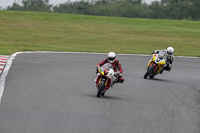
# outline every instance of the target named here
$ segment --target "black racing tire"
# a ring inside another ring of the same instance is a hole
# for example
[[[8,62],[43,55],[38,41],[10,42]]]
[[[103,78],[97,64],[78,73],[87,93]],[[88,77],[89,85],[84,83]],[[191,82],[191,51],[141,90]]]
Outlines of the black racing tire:
[[[105,88],[105,80],[101,80],[100,85],[99,83],[99,88],[97,92],[97,97],[100,97],[102,93],[102,92]]]
[[[149,76],[152,80],[154,77],[154,75]]]
[[[147,78],[149,74],[153,72],[155,67],[153,64],[147,71],[144,76],[144,80],[145,79]]]

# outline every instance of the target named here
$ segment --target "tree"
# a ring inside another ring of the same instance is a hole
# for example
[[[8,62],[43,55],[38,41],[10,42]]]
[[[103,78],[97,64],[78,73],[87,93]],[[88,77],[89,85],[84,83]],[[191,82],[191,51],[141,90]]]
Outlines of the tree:
[[[189,10],[190,14],[194,21],[195,20],[200,20],[200,0],[189,0],[190,8],[189,6],[190,9]]]
[[[17,4],[18,3],[13,3],[12,6],[8,6],[7,9],[8,10],[14,10],[23,11],[23,7]]]
[[[49,0],[22,0],[22,6],[21,6],[16,3],[13,4],[11,8],[10,6],[6,9],[9,10],[13,10],[28,11],[39,11],[46,12],[50,12],[51,10],[52,5],[50,5],[48,4]]]
[[[22,2],[24,10],[27,11],[38,11],[49,12],[51,8],[51,5],[47,4],[49,3],[49,0],[23,0]]]
[[[193,20],[200,20],[200,0],[161,0],[161,2],[155,1],[157,2],[152,2],[151,5],[145,4],[147,3],[142,3],[143,0],[83,0],[74,2],[70,2],[70,0],[67,1],[69,2],[52,7],[52,6],[48,4],[49,0],[22,0],[22,6],[19,5],[15,3],[11,6],[13,7],[8,7],[8,10],[34,11],[36,11],[50,12],[51,11],[59,13],[82,14],[88,15],[109,16],[121,17],[142,18],[165,19],[176,19],[180,20],[184,19]]]
[[[198,0],[161,0],[161,4],[166,8],[163,9],[165,9],[163,13],[165,14],[167,19],[189,19],[196,20],[200,19],[200,1]]]

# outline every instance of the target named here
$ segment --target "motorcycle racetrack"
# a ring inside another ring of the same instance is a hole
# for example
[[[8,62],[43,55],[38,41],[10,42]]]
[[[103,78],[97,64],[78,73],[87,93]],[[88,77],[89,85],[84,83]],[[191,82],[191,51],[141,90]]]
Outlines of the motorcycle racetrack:
[[[72,53],[40,52],[29,52],[18,54],[11,56],[6,67],[1,76],[0,101],[0,133],[200,133],[200,58],[196,58],[176,57],[171,72],[164,71],[163,74],[156,75],[155,79],[144,79],[143,77],[146,71],[147,64],[152,56],[128,55],[117,55],[117,59],[121,62],[124,71],[123,76],[125,80],[123,84],[116,84],[106,92],[105,96],[100,98],[96,97],[97,90],[94,81],[96,77],[95,70],[97,64],[107,57],[107,54]]]

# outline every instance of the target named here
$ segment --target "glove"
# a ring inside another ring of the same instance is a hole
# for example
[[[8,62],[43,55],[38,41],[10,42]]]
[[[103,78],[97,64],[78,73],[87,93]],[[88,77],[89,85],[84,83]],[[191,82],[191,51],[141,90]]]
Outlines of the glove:
[[[152,54],[158,54],[160,52],[158,51],[153,51]]]
[[[99,70],[100,66],[97,66],[96,69],[96,73],[98,73],[98,68]]]
[[[167,62],[166,61],[166,65],[169,65],[171,63]]]

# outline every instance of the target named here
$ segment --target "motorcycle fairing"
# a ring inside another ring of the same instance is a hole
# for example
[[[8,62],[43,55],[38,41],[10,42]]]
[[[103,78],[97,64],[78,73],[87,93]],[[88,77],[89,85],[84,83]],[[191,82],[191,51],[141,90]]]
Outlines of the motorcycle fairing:
[[[154,74],[158,74],[161,70],[162,68],[166,63],[166,61],[163,61],[159,62],[159,60],[157,58],[158,54],[157,56],[157,54],[153,54],[153,55],[147,66],[147,69],[151,67],[151,65],[154,65],[155,66],[154,70]],[[158,61],[155,60],[157,59]],[[157,62],[157,63],[156,64],[156,62]]]

